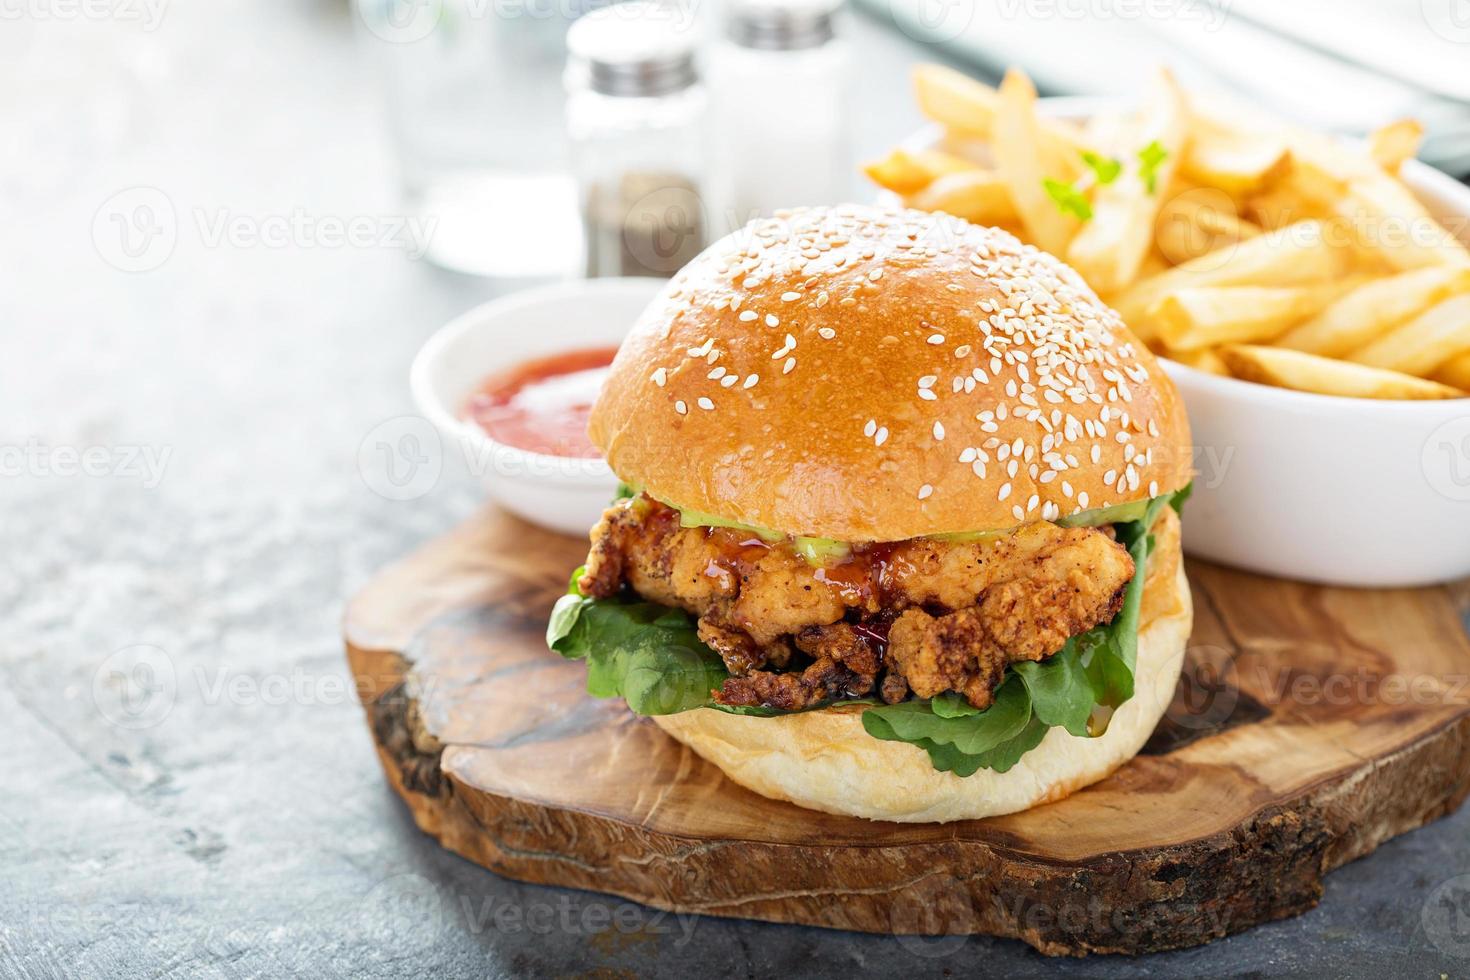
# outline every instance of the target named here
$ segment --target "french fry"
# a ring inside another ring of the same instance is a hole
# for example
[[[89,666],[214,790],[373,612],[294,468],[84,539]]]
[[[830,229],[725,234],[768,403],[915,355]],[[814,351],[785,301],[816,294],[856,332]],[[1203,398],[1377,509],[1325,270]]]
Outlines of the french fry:
[[[1289,168],[1290,154],[1283,141],[1267,135],[1236,130],[1194,113],[1188,149],[1182,161],[1182,173],[1189,179],[1199,184],[1218,188],[1233,196],[1244,196],[1268,187]]]
[[[1403,119],[1374,130],[1368,137],[1370,155],[1382,167],[1391,174],[1397,174],[1404,161],[1417,155],[1423,137],[1423,126],[1417,120]]]
[[[1455,293],[1470,290],[1470,272],[1449,266],[1432,266],[1371,281],[1347,293],[1309,320],[1297,326],[1275,341],[1280,346],[1329,357],[1340,357],[1368,344],[1376,337]]]
[[[1440,302],[1372,343],[1348,355],[1348,359],[1360,364],[1422,376],[1428,375],[1438,366],[1470,349],[1470,294],[1462,294]]]
[[[1232,345],[1219,348],[1219,355],[1234,376],[1244,380],[1307,392],[1348,397],[1402,400],[1459,398],[1468,395],[1464,390],[1401,373],[1279,348],[1253,345]]]
[[[1273,287],[1239,286],[1188,288],[1166,295],[1148,311],[1147,318],[1170,351],[1196,350],[1231,343],[1245,343],[1272,340],[1298,321],[1315,313],[1341,293],[1344,287],[1336,283],[1318,285]]]
[[[1044,179],[1070,181],[1076,172],[1076,165],[1063,154],[1048,149],[1043,143],[1035,111],[1036,91],[1029,79],[1022,73],[1012,70],[1007,72],[999,90],[1000,101],[994,116],[993,150],[998,172],[1005,182],[1029,238],[1037,247],[1056,255],[1063,255],[1079,223],[1077,218],[1061,211],[1045,190]]]
[[[912,153],[901,149],[894,149],[883,159],[870,162],[863,167],[864,173],[879,186],[902,195],[912,194],[923,189],[941,176],[976,169],[976,165],[961,157],[938,150],[926,150]]]
[[[1340,273],[1345,265],[1344,250],[1329,239],[1322,222],[1302,222],[1249,239],[1234,247],[1205,254],[1159,275],[1138,282],[1114,297],[1112,305],[1141,339],[1148,340],[1154,335],[1145,321],[1146,311],[1167,294],[1186,288],[1239,285],[1292,285],[1324,281]]]
[[[1221,376],[1230,376],[1230,372],[1225,363],[1214,349],[1203,348],[1198,350],[1184,351],[1170,351],[1166,356],[1170,359],[1194,369]]]
[[[912,78],[920,111],[927,118],[942,125],[952,133],[965,137],[991,138],[994,134],[995,121],[1002,97],[997,90],[953,69],[935,64],[920,64],[914,68]],[[1059,120],[1043,118],[1037,123],[1048,152],[1078,154],[1087,147],[1074,126]]]
[[[1452,358],[1436,370],[1432,376],[1433,380],[1461,389],[1470,390],[1470,351]]]
[[[1170,73],[1160,70],[1152,80],[1149,97],[1137,121],[1124,130],[1119,157],[1124,163],[1123,171],[1112,181],[1098,185],[1092,199],[1092,215],[1072,240],[1066,258],[1094,289],[1110,293],[1128,286],[1135,278],[1152,241],[1154,225],[1161,201],[1161,190],[1169,185],[1185,147],[1188,131],[1186,100]],[[1143,176],[1139,155],[1145,148],[1161,150],[1162,158],[1147,181]]]
[[[933,180],[933,176],[917,163],[909,153],[896,148],[882,159],[869,162],[863,166],[863,171],[873,182],[886,189],[902,195],[911,194],[926,187]]]
[[[1195,187],[1174,194],[1164,201],[1154,224],[1154,240],[1159,252],[1173,264],[1177,265],[1222,247],[1232,246],[1262,233],[1261,227],[1240,217],[1231,197],[1217,188]]]
[[[999,100],[996,90],[958,71],[936,64],[920,64],[913,69],[912,79],[919,107],[924,116],[959,134],[977,137],[991,136]]]
[[[943,211],[976,224],[1010,226],[1018,225],[1020,219],[1005,181],[992,171],[972,168],[962,172],[952,173],[939,177],[919,192],[908,197],[905,202],[908,206],[927,211]]]
[[[1397,269],[1404,270],[1438,264],[1470,265],[1470,252],[1433,218],[1407,187],[1391,176],[1380,171],[1374,174],[1351,181],[1346,195],[1336,209],[1352,226],[1355,244],[1361,249],[1375,251]]]
[[[1288,180],[1280,180],[1275,186],[1247,197],[1244,202],[1243,212],[1252,221],[1267,230],[1274,230],[1305,220],[1321,220],[1331,216],[1331,206],[1304,198]]]

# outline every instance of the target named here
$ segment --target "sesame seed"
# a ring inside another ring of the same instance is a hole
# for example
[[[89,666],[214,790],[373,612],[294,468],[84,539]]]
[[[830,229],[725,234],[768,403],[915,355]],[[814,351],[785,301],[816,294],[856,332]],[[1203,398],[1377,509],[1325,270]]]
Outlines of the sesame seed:
[[[800,299],[800,293],[793,291],[787,291],[782,294],[781,299],[785,302],[791,302]]]
[[[759,374],[750,374],[745,380],[742,386],[745,390],[751,388],[759,381]]]
[[[773,314],[767,314],[764,320],[766,327],[774,327],[778,326],[780,322],[778,317]]]
[[[975,448],[971,447],[967,447],[959,454],[958,461],[962,463],[969,463],[975,461],[977,457],[977,452]]]
[[[702,409],[707,410],[713,410],[715,406],[711,399],[707,397],[700,397],[697,401],[698,406]]]
[[[1006,482],[999,490],[997,500],[1000,501],[1004,501],[1010,495],[1012,488],[1011,482]]]
[[[653,382],[659,387],[665,387],[667,376],[667,370],[663,367],[659,367],[653,372],[652,377]]]
[[[687,414],[687,405],[682,399],[675,402],[674,408],[676,412],[681,415]]]
[[[726,368],[719,366],[707,373],[707,379],[712,380],[718,380],[726,374]]]
[[[1148,486],[1148,494],[1150,498],[1157,497],[1158,495],[1158,485],[1157,481],[1151,481]]]
[[[740,321],[747,322],[754,321],[759,315],[753,310],[747,310],[740,313],[739,318]]]
[[[945,337],[941,334],[936,333],[931,335],[927,338],[927,342],[932,345],[939,345],[945,343]]]
[[[875,445],[881,446],[887,441],[889,434],[887,427],[879,427],[875,436]]]
[[[722,387],[727,388],[734,386],[739,380],[738,376],[734,374],[729,374],[719,381]]]
[[[865,425],[863,432],[865,437],[872,438],[877,428],[877,422],[873,419],[869,419]]]
[[[1018,522],[1023,521],[1025,517],[1025,513],[1020,505],[1014,505],[1012,509],[1012,515]]]
[[[924,375],[918,381],[918,387],[924,389],[931,388],[937,381],[937,375]]]
[[[917,496],[919,500],[927,499],[933,492],[932,486],[928,484],[924,484],[919,488]]]
[[[783,365],[782,371],[783,375],[788,373],[793,370],[796,365],[796,358],[793,356],[786,359]]]
[[[1078,492],[1077,501],[1080,510],[1087,510],[1089,497],[1086,491]]]
[[[943,441],[945,434],[944,427],[940,421],[935,421],[933,427],[933,436],[938,441]]]
[[[828,340],[832,339],[836,336],[836,332],[833,328],[827,327],[820,327],[818,331],[819,336]]]
[[[932,390],[921,388],[916,390],[919,398],[931,401],[937,400],[937,395]]]
[[[828,301],[829,297],[827,291],[822,291],[818,293],[815,303],[815,306],[819,308],[825,305]]]

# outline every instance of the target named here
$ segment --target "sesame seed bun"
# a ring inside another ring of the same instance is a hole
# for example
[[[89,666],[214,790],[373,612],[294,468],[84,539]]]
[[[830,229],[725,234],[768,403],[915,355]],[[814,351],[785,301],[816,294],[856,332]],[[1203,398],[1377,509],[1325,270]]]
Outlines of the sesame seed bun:
[[[876,740],[861,727],[862,706],[839,707],[769,718],[734,715],[708,708],[652,718],[666,732],[720,768],[733,781],[760,794],[830,813],[902,822],[942,822],[1004,815],[1061,799],[1106,777],[1138,753],[1172,702],[1192,624],[1192,604],[1187,580],[1177,560],[1178,535],[1168,544],[1177,570],[1158,584],[1149,577],[1150,602],[1159,612],[1139,630],[1134,696],[1115,712],[1105,733],[1097,738],[1075,737],[1055,727],[1007,773],[983,769],[966,778],[933,769],[924,750],[908,743]]]
[[[937,533],[993,530],[1146,498],[1178,489],[1190,480],[1188,423],[1177,392],[1154,358],[1068,266],[1007,234],[940,214],[859,206],[802,210],[754,223],[710,247],[676,276],[645,313],[623,345],[591,418],[590,435],[620,478],[675,506],[781,532],[850,541],[887,541]]]

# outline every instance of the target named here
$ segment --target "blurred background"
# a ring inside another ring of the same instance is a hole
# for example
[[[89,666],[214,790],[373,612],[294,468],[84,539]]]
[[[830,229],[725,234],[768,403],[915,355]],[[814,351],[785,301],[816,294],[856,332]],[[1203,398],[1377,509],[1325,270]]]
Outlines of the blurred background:
[[[1406,113],[1426,121],[1425,156],[1460,177],[1470,171],[1470,7],[1462,0],[1230,0],[911,0],[700,2],[611,14],[568,39],[594,0],[15,0],[0,5],[0,635],[0,870],[0,973],[370,976],[476,967],[550,974],[591,963],[622,970],[651,954],[571,937],[484,933],[448,913],[422,945],[387,947],[375,890],[398,875],[421,877],[450,897],[531,902],[557,893],[492,878],[417,835],[383,782],[340,656],[340,607],[374,570],[474,511],[483,498],[451,453],[406,495],[388,484],[365,450],[386,440],[412,455],[407,366],[424,339],[457,313],[528,283],[613,274],[667,275],[706,241],[763,210],[873,195],[856,168],[923,124],[906,80],[912,63],[934,59],[993,81],[1007,64],[1022,65],[1048,94],[1128,93],[1162,59],[1191,87],[1230,89],[1303,121],[1351,135]],[[674,946],[678,932],[649,940],[670,972],[721,963],[736,973],[805,965],[908,969],[914,951],[873,938],[708,921],[696,946]],[[1345,913],[1371,904],[1389,925],[1392,881],[1440,865],[1461,837],[1414,835],[1370,880],[1355,865],[1332,879]],[[1200,956],[1234,955],[1233,969],[1274,969],[1320,918],[1282,923]],[[104,680],[116,657],[151,670],[130,675],[161,710],[140,712]]]

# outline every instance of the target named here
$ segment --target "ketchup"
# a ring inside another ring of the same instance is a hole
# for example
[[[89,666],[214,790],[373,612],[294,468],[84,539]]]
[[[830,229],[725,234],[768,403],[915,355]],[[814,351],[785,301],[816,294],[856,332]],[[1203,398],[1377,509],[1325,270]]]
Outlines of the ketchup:
[[[586,433],[590,412],[608,372],[617,348],[598,348],[572,351],[529,361],[487,379],[468,400],[463,414],[498,442],[533,452],[569,458],[597,458],[600,454]]]

